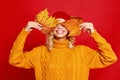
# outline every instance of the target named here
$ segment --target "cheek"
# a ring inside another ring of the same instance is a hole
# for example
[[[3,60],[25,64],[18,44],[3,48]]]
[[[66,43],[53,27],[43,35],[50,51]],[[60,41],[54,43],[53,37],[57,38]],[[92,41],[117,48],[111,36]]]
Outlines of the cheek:
[[[64,29],[65,33],[68,34],[70,32],[66,29]]]
[[[56,30],[54,29],[53,33],[56,34]]]
[[[69,32],[66,28],[65,28],[64,30],[67,35]]]
[[[65,34],[68,35],[68,31],[65,31]]]

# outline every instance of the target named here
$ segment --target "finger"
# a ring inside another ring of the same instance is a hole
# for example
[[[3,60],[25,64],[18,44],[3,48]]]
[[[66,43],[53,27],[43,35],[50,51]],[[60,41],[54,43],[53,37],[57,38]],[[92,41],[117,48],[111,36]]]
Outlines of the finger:
[[[37,25],[34,25],[35,30],[36,29],[41,30],[41,27]]]
[[[86,26],[84,25],[78,25],[80,26],[80,30],[81,30]]]
[[[87,30],[87,27],[84,27],[84,32],[88,31]]]
[[[91,34],[91,29],[85,26],[84,28],[84,32],[89,32],[87,33]]]
[[[80,30],[82,30],[84,27],[85,26],[80,26]]]
[[[81,23],[80,26],[82,26],[88,24],[88,22],[83,22],[85,23]]]
[[[42,25],[37,22],[36,21],[36,26],[37,24],[40,28]]]
[[[90,35],[91,34],[91,30],[89,29],[87,29],[87,31]]]
[[[41,27],[42,27],[42,25],[38,23],[38,26]]]
[[[82,22],[79,26],[81,27],[85,25],[83,24]]]

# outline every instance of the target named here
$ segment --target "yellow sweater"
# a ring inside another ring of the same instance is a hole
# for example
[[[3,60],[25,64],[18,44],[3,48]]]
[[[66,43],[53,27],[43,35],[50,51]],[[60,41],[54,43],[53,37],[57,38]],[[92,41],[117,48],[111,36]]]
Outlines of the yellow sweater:
[[[54,45],[52,50],[50,51],[47,50],[46,46],[41,46],[37,47],[32,50],[28,52],[23,52],[23,51],[25,40],[29,32],[27,32],[23,29],[15,41],[10,53],[9,62],[12,65],[23,68],[27,69],[34,68],[36,80],[88,80],[89,75],[89,71],[90,69],[103,68],[112,64],[115,62],[116,62],[117,58],[112,49],[109,43],[107,43],[105,39],[100,36],[96,31],[93,33],[91,35],[96,42],[98,46],[99,50],[97,51],[90,48],[86,46],[82,45],[75,46],[73,50],[67,47],[68,41],[66,40],[62,42],[55,40],[54,41]]]

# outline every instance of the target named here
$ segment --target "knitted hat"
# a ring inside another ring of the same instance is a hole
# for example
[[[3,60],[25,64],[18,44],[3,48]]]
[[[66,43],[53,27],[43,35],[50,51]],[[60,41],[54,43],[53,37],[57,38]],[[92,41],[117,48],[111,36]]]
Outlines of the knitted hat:
[[[56,11],[58,12],[55,12],[52,16],[56,18],[61,18],[65,20],[69,20],[70,19],[70,15],[65,12],[61,11]]]

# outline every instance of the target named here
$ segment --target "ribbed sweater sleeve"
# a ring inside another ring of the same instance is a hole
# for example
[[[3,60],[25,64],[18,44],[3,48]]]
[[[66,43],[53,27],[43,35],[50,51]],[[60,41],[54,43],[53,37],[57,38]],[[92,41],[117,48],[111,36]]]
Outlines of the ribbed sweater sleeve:
[[[95,32],[91,34],[91,37],[94,39],[98,46],[98,50],[94,50],[87,47],[85,51],[87,59],[88,59],[88,67],[91,69],[99,68],[103,68],[108,66],[116,62],[117,60],[117,58],[114,52],[111,47],[110,43],[108,43],[95,29]]]
[[[38,56],[35,55],[40,53],[36,53],[39,52],[36,50],[41,50],[36,48],[35,48],[28,52],[26,50],[25,52],[23,51],[24,45],[26,38],[29,33],[30,32],[26,32],[23,28],[22,30],[16,39],[10,52],[9,61],[10,64],[17,67],[26,68],[26,69],[33,68],[35,63]]]

